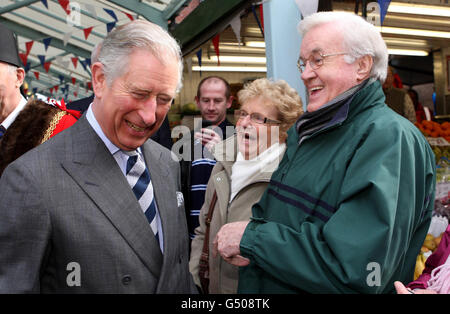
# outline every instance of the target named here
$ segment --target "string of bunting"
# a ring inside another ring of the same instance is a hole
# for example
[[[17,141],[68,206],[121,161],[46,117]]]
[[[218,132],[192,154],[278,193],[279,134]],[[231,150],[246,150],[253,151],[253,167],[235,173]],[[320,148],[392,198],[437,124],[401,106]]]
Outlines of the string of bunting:
[[[252,11],[258,25],[264,38],[264,27],[263,12],[263,8],[262,3],[258,5],[252,5]],[[238,41],[238,44],[241,45],[241,38],[240,34],[241,28],[241,18],[239,13],[237,16],[230,21],[230,25]],[[217,65],[220,66],[220,49],[219,51],[220,34],[216,34],[212,39],[213,46],[217,57]],[[201,70],[202,62],[202,49],[199,49],[196,54],[198,60],[198,64],[200,68],[200,77],[202,74]],[[259,11],[261,19],[261,22],[256,11],[256,7],[259,7]],[[192,62],[191,55],[186,59],[190,61],[186,63],[189,65]]]
[[[61,93],[64,98],[67,98],[69,94],[70,89],[70,85],[68,84],[61,83],[47,88],[41,89],[41,92],[47,90],[49,91],[52,96],[54,93],[58,93],[58,89],[59,89]],[[78,96],[80,88],[79,84],[75,85],[74,84],[75,89],[72,94],[76,97]],[[87,82],[85,87],[86,91],[88,91],[92,89],[92,84],[90,80],[89,82]],[[32,89],[33,93],[37,93],[38,92],[38,88],[36,87]],[[38,74],[40,72],[35,72],[35,74],[37,73]],[[74,79],[73,77],[72,80]]]
[[[107,33],[109,33],[116,25],[119,21],[117,13],[119,12],[123,13],[126,18],[132,21],[136,19],[138,15],[134,15],[120,10],[114,10],[107,8],[101,8],[89,3],[75,3],[79,8],[73,6],[75,5],[68,0],[57,0],[58,4],[67,15],[71,17],[72,11],[79,11],[81,6],[86,10],[91,17],[97,19],[97,10],[101,9],[111,17],[113,21],[87,27],[81,29],[84,35],[84,39],[87,41],[94,28],[105,24]],[[45,53],[47,53],[52,41],[52,37],[47,37],[40,40],[32,40],[25,43],[25,50],[18,54],[24,66],[26,72],[30,71],[31,63],[27,61],[32,49],[35,41],[42,41],[45,48]],[[84,70],[90,74],[91,58],[82,59],[77,56],[69,58],[72,62],[74,69],[77,69],[78,61],[82,66]],[[49,73],[53,61],[46,60],[48,56],[39,54],[37,56],[46,73]],[[55,58],[55,63],[66,69],[67,69],[71,61],[64,61],[60,55]],[[64,33],[63,41],[65,47],[76,30],[72,28],[69,32]],[[48,10],[55,8],[49,8],[49,4],[47,0],[41,0],[42,5]],[[85,85],[87,91],[92,89],[92,83],[87,81]],[[58,87],[53,86],[48,88],[53,95],[53,91],[58,91]],[[79,85],[76,85],[76,78],[71,77],[72,84],[79,89]],[[33,71],[34,77],[39,80],[39,71]],[[59,76],[61,85],[63,82],[64,76]],[[64,91],[68,92],[68,86],[60,89]],[[78,95],[78,90],[73,92]],[[33,91],[37,91],[37,88],[33,88]]]

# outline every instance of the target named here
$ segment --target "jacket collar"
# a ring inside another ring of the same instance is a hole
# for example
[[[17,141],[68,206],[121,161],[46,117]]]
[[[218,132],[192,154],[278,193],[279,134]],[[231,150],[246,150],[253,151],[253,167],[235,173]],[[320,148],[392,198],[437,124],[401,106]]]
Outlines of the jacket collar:
[[[234,135],[229,137],[215,146],[213,150],[213,155],[217,162],[221,164],[224,168],[228,176],[231,177],[231,169],[236,159],[238,146],[237,145],[237,137],[238,136]]]
[[[346,120],[351,119],[355,116],[366,110],[375,106],[385,106],[385,97],[380,80],[374,81],[369,81],[366,86],[356,93],[353,98],[349,105],[349,112],[347,116]]]
[[[231,178],[232,168],[236,160],[238,151],[237,138],[236,134],[231,136],[214,147],[213,154],[217,162],[222,165],[228,177]],[[257,179],[259,181],[265,181],[269,182],[273,172],[261,172]],[[279,160],[281,161],[282,156]]]
[[[343,121],[346,119],[348,111],[348,105],[358,91],[364,87],[367,81],[366,81],[349,89],[336,97],[317,110],[312,112],[307,112],[300,117],[296,123],[296,129],[299,135],[299,145],[303,139],[312,135],[319,131],[320,131]]]
[[[378,80],[374,81],[369,80],[365,85],[353,95],[351,99],[344,104],[340,110],[336,111],[335,115],[330,119],[328,123],[318,130],[308,136],[308,138],[312,137],[336,126],[338,126],[352,120],[357,115],[366,110],[375,106],[385,106],[385,97],[383,92],[381,83]],[[288,130],[287,147],[286,155],[288,158],[292,158],[300,141],[298,132],[297,131],[296,124]]]
[[[295,125],[298,135],[297,140],[299,144],[306,138],[317,134],[331,127],[341,124],[349,118],[370,107],[380,102],[384,103],[384,95],[379,81],[366,80],[362,83],[352,88],[341,94],[318,110],[313,112],[307,112],[299,118]]]

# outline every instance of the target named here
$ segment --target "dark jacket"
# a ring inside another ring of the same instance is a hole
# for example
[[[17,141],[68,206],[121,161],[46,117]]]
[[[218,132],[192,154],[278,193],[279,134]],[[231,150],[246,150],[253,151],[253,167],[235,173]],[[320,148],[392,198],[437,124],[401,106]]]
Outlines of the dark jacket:
[[[186,216],[189,222],[191,206],[192,208],[191,191],[191,179],[192,161],[196,160],[197,155],[194,145],[195,140],[194,137],[194,133],[198,130],[193,130],[190,134],[190,138],[185,138],[184,141],[190,140],[190,157],[188,160],[184,160],[184,159],[180,161],[181,175],[181,186],[184,197]],[[226,129],[227,126],[234,126],[226,118],[219,126],[222,131],[222,135],[226,138],[234,134],[227,134]],[[206,174],[209,179],[210,173]],[[183,142],[183,138],[179,140]],[[208,180],[204,183],[206,184]],[[204,149],[204,146],[201,147]],[[193,230],[191,230],[193,234]]]

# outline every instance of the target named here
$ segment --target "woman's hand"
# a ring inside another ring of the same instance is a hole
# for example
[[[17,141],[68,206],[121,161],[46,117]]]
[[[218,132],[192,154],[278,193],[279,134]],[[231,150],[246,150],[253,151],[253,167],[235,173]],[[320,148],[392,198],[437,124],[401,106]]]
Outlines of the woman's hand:
[[[437,292],[433,290],[429,289],[419,289],[411,290],[410,288],[406,288],[400,281],[397,281],[393,283],[396,289],[398,295],[399,294],[437,294]]]

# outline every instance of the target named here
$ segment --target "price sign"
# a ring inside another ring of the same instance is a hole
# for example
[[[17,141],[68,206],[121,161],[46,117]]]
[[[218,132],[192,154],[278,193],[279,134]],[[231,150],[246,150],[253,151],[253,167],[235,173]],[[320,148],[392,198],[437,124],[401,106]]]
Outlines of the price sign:
[[[435,138],[431,137],[426,137],[427,140],[431,146],[449,146],[450,144],[444,139],[446,138],[439,137]]]

